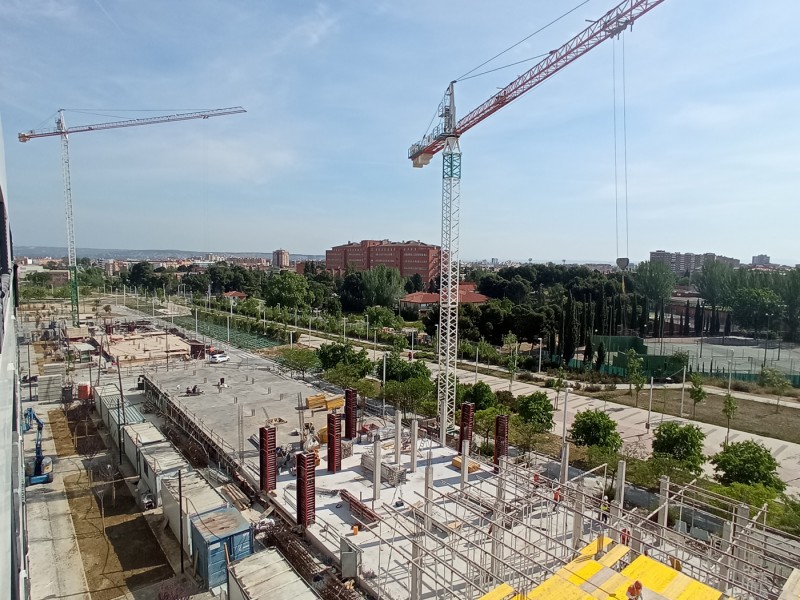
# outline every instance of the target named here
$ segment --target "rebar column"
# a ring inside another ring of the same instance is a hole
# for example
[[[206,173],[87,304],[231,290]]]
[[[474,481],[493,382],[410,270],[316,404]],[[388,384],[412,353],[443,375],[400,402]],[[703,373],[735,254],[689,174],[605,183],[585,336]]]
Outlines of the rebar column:
[[[418,423],[416,419],[414,419],[411,424],[411,451],[410,472],[412,473],[416,472],[417,453],[418,435]]]

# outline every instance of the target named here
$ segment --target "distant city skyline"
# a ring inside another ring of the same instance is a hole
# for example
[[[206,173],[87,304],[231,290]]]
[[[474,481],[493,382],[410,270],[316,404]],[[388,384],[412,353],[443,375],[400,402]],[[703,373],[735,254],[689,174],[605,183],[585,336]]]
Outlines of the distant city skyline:
[[[454,11],[450,5],[414,0],[402,3],[222,3],[206,0],[187,3],[32,2],[1,2],[3,75],[0,79],[0,103],[15,243],[63,245],[65,234],[59,141],[54,138],[17,142],[17,132],[52,126],[54,112],[65,106],[68,126],[241,104],[248,113],[212,119],[70,135],[76,240],[79,247],[296,249],[319,253],[346,239],[417,239],[440,244],[441,156],[424,169],[412,169],[406,150],[423,135],[448,83],[562,15],[570,6],[539,0],[527,3],[482,4]],[[800,264],[795,222],[800,158],[800,78],[799,2],[777,0],[768,7],[744,0],[714,0],[704,3],[666,1],[647,13],[619,40],[606,42],[462,136],[461,257],[549,261],[645,260],[652,249],[670,247],[748,259],[765,251],[777,262]],[[455,84],[456,114],[462,116],[535,64],[532,59],[560,46],[618,2],[593,0],[473,73],[499,69]]]

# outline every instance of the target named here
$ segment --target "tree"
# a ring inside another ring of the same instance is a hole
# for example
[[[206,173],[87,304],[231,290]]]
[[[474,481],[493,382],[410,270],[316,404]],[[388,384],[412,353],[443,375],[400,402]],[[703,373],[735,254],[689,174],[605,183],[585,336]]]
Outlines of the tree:
[[[617,451],[622,447],[623,441],[617,430],[617,424],[608,414],[599,410],[587,410],[578,412],[569,431],[572,441],[579,446],[599,446],[612,451]]]
[[[776,396],[776,408],[775,412],[779,411],[781,398],[786,392],[790,386],[789,382],[782,372],[777,369],[769,367],[764,367],[759,375],[759,384],[764,387],[771,389]]]
[[[497,398],[489,385],[482,381],[479,381],[472,386],[468,386],[463,398],[463,402],[474,403],[476,413],[492,407],[496,404]]]
[[[504,410],[495,406],[490,407],[482,410],[476,410],[475,415],[475,427],[479,435],[481,435],[485,441],[492,440],[496,417],[502,414],[506,414]]]
[[[571,293],[570,295],[565,310],[564,340],[562,350],[562,363],[568,367],[570,362],[574,356],[578,343],[579,331],[576,316],[576,305]]]
[[[643,359],[638,355],[634,349],[630,349],[627,354],[627,377],[629,385],[629,394],[632,395],[634,387],[636,391],[635,405],[638,409],[638,401],[640,393],[646,383],[642,369],[643,365]]]
[[[378,305],[391,308],[394,307],[398,299],[402,297],[404,292],[404,280],[400,274],[399,270],[382,265],[379,265],[362,273],[362,283],[364,296],[364,301],[367,306],[373,306]]]
[[[40,272],[32,272],[27,274],[25,278],[25,282],[33,286],[48,286],[50,282],[50,276],[48,273]]]
[[[600,371],[605,362],[606,358],[606,351],[605,347],[604,342],[601,341],[598,347],[596,360],[595,365],[595,370]]]
[[[428,377],[418,377],[402,381],[387,381],[384,391],[385,398],[397,408],[403,411],[404,419],[408,413],[416,414],[418,403],[426,401],[433,397],[435,389],[433,382]]]
[[[537,438],[541,435],[538,425],[534,423],[527,423],[518,415],[513,415],[510,420],[509,442],[520,451],[524,453],[528,452],[534,449]]]
[[[112,309],[111,305],[107,304],[105,305],[104,305],[103,309],[106,314],[110,313],[112,310]]]
[[[504,347],[508,347],[510,352],[507,367],[510,377],[509,392],[513,383],[514,376],[517,370],[518,348],[518,340],[516,334],[509,332],[503,336],[503,343]]]
[[[366,350],[362,349],[356,352],[352,344],[331,343],[333,344],[322,344],[316,352],[321,366],[326,371],[342,364],[353,367],[359,379],[365,376],[372,370],[372,364],[368,357]]]
[[[704,461],[702,451],[705,435],[700,428],[692,424],[683,425],[677,422],[664,422],[655,429],[652,446],[654,454],[670,457],[682,463],[690,470],[695,473],[700,473]]]
[[[311,370],[319,364],[319,360],[315,351],[311,349],[297,348],[285,348],[280,351],[278,363],[293,371],[300,371],[302,379],[305,379],[305,373]]]
[[[431,373],[424,361],[420,360],[415,360],[409,361],[402,357],[399,352],[393,351],[387,354],[385,359],[386,369],[386,380],[390,380],[405,381],[417,377],[425,377],[430,378]],[[382,377],[383,371],[383,362],[379,361],[375,363],[375,371],[377,376]]]
[[[277,306],[293,308],[307,306],[310,299],[308,283],[307,279],[301,275],[290,271],[283,271],[278,274],[274,274],[269,277],[265,285],[264,296],[265,303],[269,306]]]
[[[734,483],[751,484],[761,484],[779,491],[783,491],[787,485],[777,476],[778,462],[764,445],[751,440],[736,442],[726,445],[721,452],[711,458],[711,462],[714,466],[717,480],[726,485],[730,485]]]
[[[781,298],[772,289],[745,287],[737,290],[734,294],[732,300],[733,318],[738,325],[746,329],[758,332],[768,325],[769,315],[776,316],[781,313]]]
[[[689,391],[690,397],[693,401],[693,420],[696,416],[696,409],[697,405],[705,400],[707,396],[707,393],[703,387],[703,383],[702,376],[698,373],[691,373],[690,378],[691,386]]]
[[[357,368],[351,365],[341,363],[325,370],[322,377],[326,381],[343,389],[348,388],[356,388],[359,382],[363,380]]]
[[[727,420],[727,428],[725,441],[725,445],[728,445],[729,437],[731,421],[737,412],[738,406],[735,398],[729,391],[724,398],[723,407],[722,411]]]
[[[717,310],[729,293],[730,285],[733,271],[731,267],[715,260],[706,260],[700,272],[695,279],[695,284],[700,295],[706,302],[710,303],[712,312],[711,321],[711,333],[719,334],[719,322]]]
[[[538,391],[526,396],[520,396],[518,399],[519,404],[518,408],[520,416],[525,423],[534,425],[538,427],[540,433],[548,431],[554,426],[553,417],[554,409],[552,404],[546,393],[542,391]]]
[[[670,298],[674,289],[676,279],[675,275],[667,264],[657,261],[656,262],[644,261],[637,266],[635,280],[635,284],[637,291],[657,306],[662,302]]]
[[[594,350],[592,340],[590,336],[585,343],[583,358],[584,364],[583,366],[585,370],[591,370],[592,365],[594,357]]]

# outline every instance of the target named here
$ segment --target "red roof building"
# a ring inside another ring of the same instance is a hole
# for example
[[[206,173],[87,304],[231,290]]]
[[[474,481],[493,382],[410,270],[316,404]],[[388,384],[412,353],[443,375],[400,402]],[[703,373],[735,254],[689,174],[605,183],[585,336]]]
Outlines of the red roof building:
[[[407,295],[400,299],[401,310],[413,310],[418,311],[422,317],[441,301],[438,293],[420,292],[416,292]],[[475,291],[475,284],[466,283],[459,286],[459,304],[482,304],[489,300],[488,297]]]
[[[247,299],[247,294],[237,291],[231,291],[223,294],[224,298],[231,298],[238,301]]]

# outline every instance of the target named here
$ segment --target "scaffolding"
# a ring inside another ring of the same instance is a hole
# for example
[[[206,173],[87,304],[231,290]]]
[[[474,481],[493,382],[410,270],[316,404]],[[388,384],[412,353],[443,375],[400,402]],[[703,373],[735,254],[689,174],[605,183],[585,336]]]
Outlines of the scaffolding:
[[[641,509],[628,510],[623,507],[625,483],[607,511],[595,492],[588,490],[581,475],[563,485],[543,475],[538,468],[501,458],[498,475],[483,472],[458,486],[445,480],[434,488],[431,476],[426,477],[425,492],[405,503],[381,505],[381,525],[373,530],[381,546],[377,579],[381,597],[393,598],[391,588],[400,585],[411,600],[432,597],[476,599],[505,583],[524,596],[554,575],[590,585],[589,575],[569,564],[594,540],[599,540],[593,553],[597,558],[614,547],[613,560],[605,562],[624,569],[640,556],[647,556],[727,595],[767,600],[777,596],[793,569],[800,568],[800,540],[765,526],[763,509],[750,516],[750,508],[692,485],[678,486],[663,478],[657,505],[648,513]],[[624,483],[624,463],[620,474]]]

